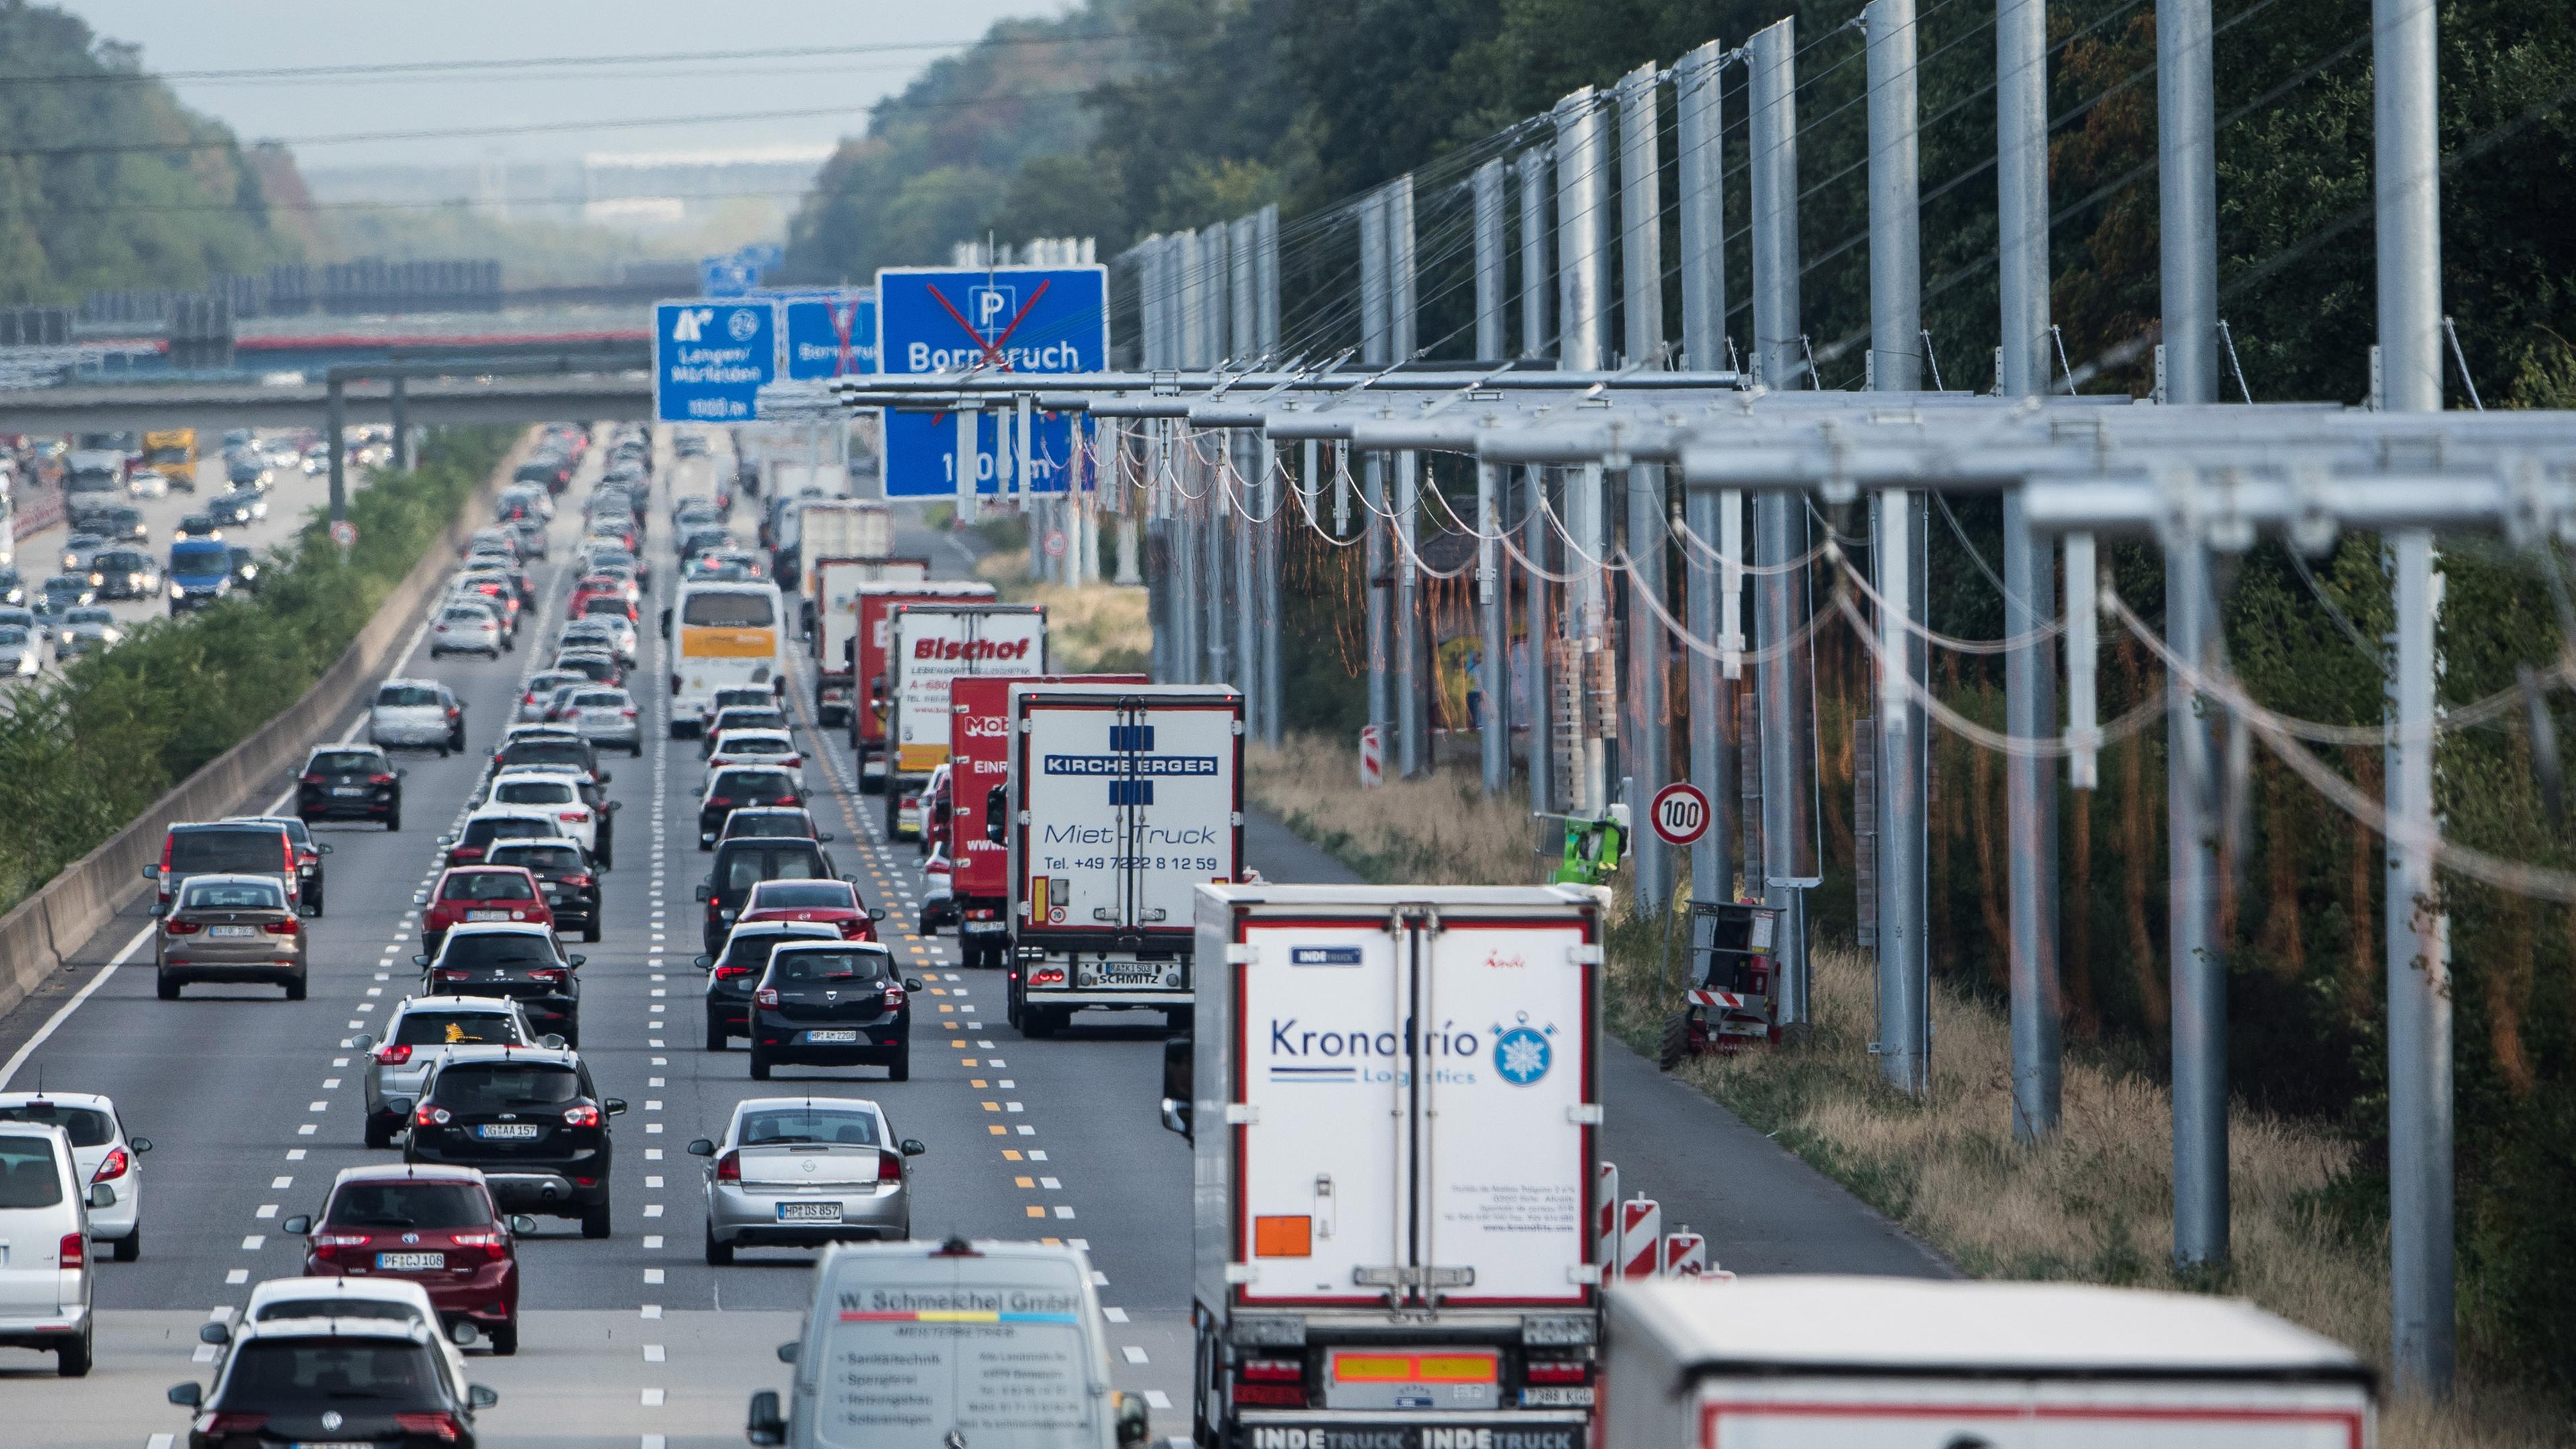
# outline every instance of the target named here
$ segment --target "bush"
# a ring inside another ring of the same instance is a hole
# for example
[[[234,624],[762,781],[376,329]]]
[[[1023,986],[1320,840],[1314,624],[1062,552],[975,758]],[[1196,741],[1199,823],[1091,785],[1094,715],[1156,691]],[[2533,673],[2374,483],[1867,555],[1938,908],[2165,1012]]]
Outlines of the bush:
[[[416,469],[380,474],[348,500],[359,541],[345,555],[328,540],[327,519],[318,509],[296,538],[264,560],[261,593],[228,601],[190,620],[152,620],[113,649],[75,660],[60,678],[0,699],[0,912],[7,910],[120,829],[170,788],[272,719],[334,663],[387,596],[459,513],[504,453],[513,435],[506,429],[452,429],[433,434]]]

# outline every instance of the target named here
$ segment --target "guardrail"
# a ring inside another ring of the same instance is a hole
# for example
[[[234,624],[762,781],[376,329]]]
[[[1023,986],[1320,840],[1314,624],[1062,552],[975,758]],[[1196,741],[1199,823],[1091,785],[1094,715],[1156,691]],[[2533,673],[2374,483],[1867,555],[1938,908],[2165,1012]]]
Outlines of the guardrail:
[[[299,700],[171,789],[122,830],[64,870],[0,919],[0,1015],[12,1010],[54,974],[74,969],[71,955],[143,888],[142,867],[158,862],[161,842],[170,824],[237,814],[246,797],[276,787],[281,773],[341,724],[389,665],[396,650],[425,613],[486,508],[526,456],[535,436],[531,430],[504,456],[466,507],[402,580],[339,658]]]

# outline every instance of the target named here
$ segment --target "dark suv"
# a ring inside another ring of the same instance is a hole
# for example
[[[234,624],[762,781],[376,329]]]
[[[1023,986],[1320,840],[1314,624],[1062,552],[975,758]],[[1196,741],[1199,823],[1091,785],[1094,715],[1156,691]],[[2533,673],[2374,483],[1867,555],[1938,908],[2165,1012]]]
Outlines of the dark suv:
[[[395,767],[381,750],[369,747],[321,746],[312,750],[298,778],[296,814],[306,822],[333,819],[380,820],[390,832],[401,830],[402,780],[406,772]]]
[[[922,989],[921,981],[899,978],[889,950],[878,943],[846,942],[784,943],[773,951],[754,994],[749,1037],[749,1076],[754,1081],[768,1081],[773,1064],[885,1065],[891,1081],[908,1081],[910,1012],[908,992]]]
[[[727,936],[753,886],[772,879],[840,879],[831,859],[815,841],[773,838],[732,839],[718,847],[708,881],[697,888],[697,899],[705,904],[701,949],[712,955]]]
[[[811,922],[765,921],[742,925],[731,932],[720,953],[700,955],[693,959],[700,970],[708,973],[704,997],[706,1051],[725,1051],[730,1037],[749,1035],[748,1015],[753,993],[767,966],[770,953],[780,945],[792,941],[832,942],[841,939],[835,927]]]
[[[568,1046],[578,1047],[580,992],[578,970],[587,957],[563,953],[549,926],[510,922],[479,922],[456,926],[442,937],[435,955],[415,955],[413,961],[423,969],[422,994],[504,998],[520,1002],[531,1026],[542,1033],[560,1034]]]
[[[159,865],[143,867],[142,875],[159,880],[159,903],[167,909],[183,880],[195,874],[258,874],[276,877],[288,892],[290,904],[301,910],[302,870],[295,845],[284,825],[275,823],[209,822],[174,825],[168,832]]]
[[[584,942],[595,943],[601,939],[600,890],[597,877],[576,841],[564,837],[495,840],[484,856],[487,864],[525,867],[540,882],[555,918],[555,930],[565,933],[578,929]]]
[[[585,1239],[610,1236],[612,1143],[608,1119],[627,1110],[623,1099],[600,1097],[581,1058],[569,1050],[480,1046],[451,1048],[435,1070],[414,1110],[404,1160],[479,1168],[502,1209],[580,1219]]]
[[[713,848],[728,817],[736,809],[748,807],[801,807],[805,793],[793,772],[767,765],[734,765],[718,770],[711,778],[701,804],[699,823],[700,849]]]
[[[430,1324],[376,1318],[268,1321],[244,1326],[227,1355],[211,1395],[193,1380],[169,1389],[168,1400],[197,1412],[188,1434],[189,1449],[310,1442],[425,1445],[475,1449],[475,1412],[498,1401],[494,1391],[479,1384],[453,1384]],[[236,1337],[222,1324],[207,1325],[210,1342]]]
[[[508,739],[493,757],[494,772],[520,765],[576,765],[589,772],[599,785],[610,784],[610,777],[601,769],[596,749],[577,734],[566,730],[550,729],[517,734]]]

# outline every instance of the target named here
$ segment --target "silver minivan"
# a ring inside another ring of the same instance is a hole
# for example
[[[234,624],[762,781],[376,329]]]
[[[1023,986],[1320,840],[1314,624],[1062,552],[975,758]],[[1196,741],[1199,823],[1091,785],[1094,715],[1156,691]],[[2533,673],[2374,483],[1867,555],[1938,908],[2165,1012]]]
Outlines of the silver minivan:
[[[827,1248],[817,1267],[802,1339],[780,1346],[779,1357],[794,1367],[786,1410],[775,1390],[752,1395],[747,1432],[750,1443],[813,1449],[871,1449],[890,1443],[970,1445],[980,1449],[1134,1449],[1150,1431],[1144,1401],[1112,1388],[1107,1343],[1086,1253],[1070,1245],[951,1238],[943,1242],[848,1243]]]
[[[103,1205],[113,1200],[112,1188],[103,1183],[84,1192],[71,1141],[62,1128],[48,1125],[0,1123],[0,1346],[55,1351],[60,1376],[85,1377],[93,1363],[92,1277],[87,1211],[93,1196]]]

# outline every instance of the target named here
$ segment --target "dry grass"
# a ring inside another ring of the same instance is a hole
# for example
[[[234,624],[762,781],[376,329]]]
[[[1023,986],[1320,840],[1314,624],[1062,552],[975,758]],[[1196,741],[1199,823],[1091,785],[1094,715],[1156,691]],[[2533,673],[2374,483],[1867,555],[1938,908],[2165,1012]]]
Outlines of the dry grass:
[[[977,573],[995,584],[1001,597],[1016,602],[1038,603],[1047,606],[1050,664],[1059,673],[1140,672],[1148,667],[1151,643],[1146,591],[1142,587],[1093,582],[1074,589],[1031,581],[1026,549],[989,554],[977,564]]]
[[[1932,1092],[1919,1104],[1881,1085],[1866,1046],[1876,1032],[1873,964],[1855,950],[1824,948],[1815,956],[1815,1031],[1804,1045],[1687,1061],[1678,1074],[1812,1162],[1977,1277],[2082,1281],[2238,1295],[2348,1345],[2386,1370],[2388,1349],[2385,1233],[2356,1234],[2326,1204],[2355,1151],[2335,1134],[2240,1107],[2231,1114],[2232,1265],[2217,1277],[2181,1275],[2171,1263],[2171,1126],[2169,1094],[2152,1079],[2071,1052],[2063,1070],[2063,1132],[2046,1146],[2027,1150],[2012,1142],[2008,1022],[1994,1004],[1936,985]],[[1250,757],[1250,797],[1372,879],[1486,883],[1534,879],[1531,827],[1524,800],[1488,801],[1465,773],[1359,790],[1349,748],[1306,737]],[[2529,1449],[2576,1444],[2562,1408],[2481,1374],[2466,1345],[2459,1394],[2446,1405],[2390,1400],[2378,1441],[2391,1449]],[[1630,920],[1613,937],[1610,1027],[1649,1052],[1671,997],[1659,987],[1661,923]]]

